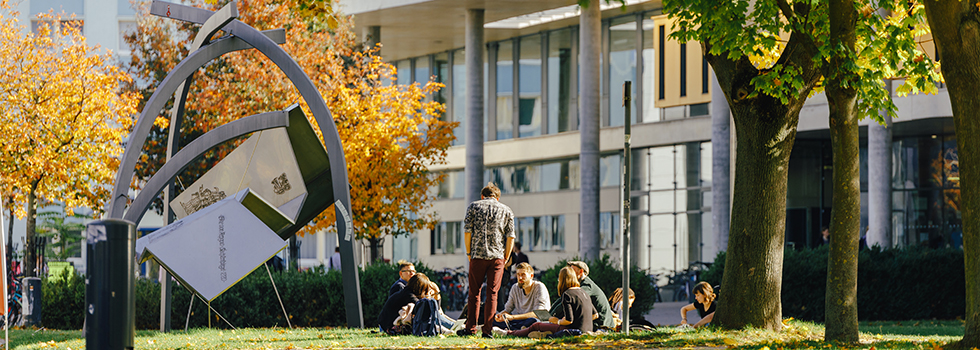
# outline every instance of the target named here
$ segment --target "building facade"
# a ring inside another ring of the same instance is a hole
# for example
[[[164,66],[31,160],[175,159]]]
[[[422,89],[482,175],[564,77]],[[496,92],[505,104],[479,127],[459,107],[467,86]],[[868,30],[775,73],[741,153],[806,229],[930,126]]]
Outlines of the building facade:
[[[343,12],[353,14],[359,30],[382,44],[381,55],[396,66],[400,85],[435,80],[447,86],[432,98],[446,104],[445,120],[461,122],[446,163],[430,169],[449,175],[439,189],[434,209],[442,220],[435,229],[387,240],[385,258],[419,260],[434,268],[465,266],[462,225],[466,202],[465,181],[467,104],[466,11],[482,8],[485,49],[483,64],[483,179],[500,185],[503,201],[515,211],[518,238],[533,264],[542,269],[579,254],[580,187],[578,110],[579,48],[578,8],[575,1],[498,2],[462,2],[443,0],[341,1]],[[695,261],[711,262],[725,244],[727,232],[715,232],[712,216],[712,173],[719,156],[712,154],[712,112],[723,99],[712,99],[713,76],[696,43],[682,44],[669,40],[670,21],[663,15],[661,1],[628,1],[624,9],[612,5],[602,11],[600,134],[600,251],[619,261],[622,146],[624,128],[623,81],[633,81],[632,129],[631,250],[633,263],[651,272],[683,269]],[[948,97],[941,86],[939,95],[894,96],[900,115],[888,128],[891,144],[877,142],[892,160],[886,194],[891,200],[887,245],[961,246],[956,148]],[[820,245],[820,227],[829,225],[832,196],[832,166],[827,102],[821,94],[810,99],[801,114],[797,139],[791,159],[787,203],[786,244],[795,248]],[[869,227],[868,211],[881,203],[870,203],[868,169],[879,169],[882,156],[869,157],[867,119],[862,122],[862,231]],[[723,158],[733,175],[735,154]]]

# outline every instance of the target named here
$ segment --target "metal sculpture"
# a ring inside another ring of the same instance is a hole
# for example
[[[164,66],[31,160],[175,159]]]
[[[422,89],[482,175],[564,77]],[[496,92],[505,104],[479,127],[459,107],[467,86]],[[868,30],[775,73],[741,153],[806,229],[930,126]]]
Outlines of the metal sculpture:
[[[202,25],[189,54],[166,76],[148,100],[137,121],[123,155],[110,201],[105,209],[108,218],[139,222],[154,198],[192,161],[213,147],[234,138],[269,129],[285,128],[299,171],[284,172],[271,180],[272,196],[283,194],[295,187],[298,194],[282,200],[269,200],[256,194],[254,189],[238,186],[226,192],[225,201],[203,203],[200,199],[185,208],[204,209],[194,213],[181,207],[187,225],[191,225],[194,219],[220,210],[249,211],[253,217],[262,217],[256,211],[268,210],[279,214],[286,224],[269,230],[285,240],[333,203],[338,219],[336,225],[339,237],[348,327],[363,327],[358,274],[354,258],[352,225],[349,212],[350,198],[346,164],[342,146],[331,116],[319,91],[301,68],[279,45],[285,41],[282,29],[262,32],[236,19],[238,12],[234,1],[217,12],[161,1],[152,1],[150,14]],[[301,110],[295,105],[286,110],[258,114],[227,123],[203,135],[170,157],[160,170],[151,177],[127,209],[129,188],[141,150],[157,114],[162,110],[170,96],[175,94],[176,102],[171,117],[171,139],[172,147],[179,138],[179,130],[191,75],[209,62],[227,53],[252,48],[257,49],[278,67],[297,89],[315,118],[323,136],[322,146]],[[144,259],[153,255],[152,243],[146,240],[138,253],[148,252]],[[198,184],[199,189],[217,188],[214,181]],[[255,198],[268,205],[246,204],[248,198]],[[212,41],[208,40],[220,30],[228,35]],[[167,241],[158,234],[156,243]],[[267,227],[269,220],[260,219]],[[179,198],[170,204],[178,205]]]

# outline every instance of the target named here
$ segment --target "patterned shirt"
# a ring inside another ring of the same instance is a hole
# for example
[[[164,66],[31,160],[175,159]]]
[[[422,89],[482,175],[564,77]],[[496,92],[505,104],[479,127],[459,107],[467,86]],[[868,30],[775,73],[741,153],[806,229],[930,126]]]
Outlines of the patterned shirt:
[[[504,259],[504,247],[507,237],[515,238],[514,215],[509,207],[492,198],[488,198],[472,202],[467,209],[464,222],[464,232],[471,233],[470,252],[471,258],[487,260]]]

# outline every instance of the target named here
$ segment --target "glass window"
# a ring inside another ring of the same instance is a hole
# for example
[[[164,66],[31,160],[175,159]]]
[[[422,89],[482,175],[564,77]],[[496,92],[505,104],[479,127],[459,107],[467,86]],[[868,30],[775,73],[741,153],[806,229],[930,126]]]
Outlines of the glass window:
[[[29,2],[31,18],[35,18],[39,14],[45,14],[52,10],[56,13],[60,13],[63,12],[68,15],[74,14],[78,16],[84,15],[84,8],[85,1],[73,1],[51,0],[33,0]],[[131,6],[127,2],[127,7]]]
[[[535,218],[531,217],[525,217],[521,218],[517,218],[515,224],[517,232],[517,240],[522,243],[523,250],[528,251],[535,251],[536,243],[534,239],[536,229]]]
[[[643,37],[642,57],[643,61],[642,69],[643,79],[643,91],[644,95],[643,104],[643,120],[640,122],[652,122],[660,120],[660,109],[655,107],[658,89],[656,72],[657,68],[654,64],[656,58],[653,43],[653,38],[655,26],[654,21],[650,18],[645,18],[642,25]]]
[[[633,15],[622,19],[613,19],[610,24],[608,41],[610,46],[609,63],[609,77],[608,81],[610,94],[608,101],[609,105],[609,126],[624,126],[625,110],[622,105],[623,97],[623,82],[628,81],[636,81],[637,60],[636,53],[636,24]],[[631,114],[632,122],[635,122],[635,114]]]
[[[563,176],[563,169],[567,170],[567,166],[563,167],[563,162],[553,162],[544,164],[539,167],[540,179],[539,185],[538,187],[540,191],[555,191],[561,189],[563,178],[568,175]]]
[[[514,101],[513,88],[513,71],[514,67],[513,58],[513,42],[510,40],[499,42],[497,53],[496,88],[497,97],[496,100],[496,140],[510,139],[514,137],[513,128],[513,105]]]
[[[700,142],[701,152],[700,180],[703,187],[709,187],[712,185],[713,151],[711,142]]]
[[[466,106],[466,77],[465,50],[456,50],[453,54],[453,82],[452,87],[453,111],[452,109],[453,120],[460,123],[454,130],[454,134],[456,138],[453,145],[461,145],[465,144],[466,137],[465,124],[467,119]]]
[[[446,173],[447,176],[443,182],[439,184],[438,199],[452,199],[463,198],[465,184],[464,177],[464,171],[460,170],[452,171]]]
[[[601,249],[613,249],[618,247],[618,236],[620,232],[620,215],[616,212],[600,212],[600,245]]]
[[[395,63],[396,71],[396,81],[398,85],[408,85],[412,82],[411,73],[411,60],[400,60]]]
[[[414,59],[415,65],[414,82],[424,85],[430,80],[432,73],[429,66],[429,56],[422,56]]]
[[[449,62],[448,53],[445,52],[434,55],[434,62],[433,75],[434,81],[445,85],[449,76]],[[441,88],[432,95],[434,101],[444,104],[447,102],[448,93],[445,88]],[[449,112],[444,112],[441,118],[447,121],[451,121],[451,119],[445,119],[450,117]]]
[[[576,107],[571,104],[571,95],[578,93],[571,91],[572,53],[572,36],[571,29],[562,29],[550,33],[549,38],[548,69],[548,135],[572,130],[572,121],[570,117],[570,109]]]
[[[674,177],[674,146],[666,146],[662,147],[656,147],[648,149],[650,153],[649,160],[650,164],[649,168],[650,174],[648,180],[651,190],[671,189],[675,188]]]
[[[622,171],[621,166],[621,156],[618,154],[611,155],[600,157],[600,172],[599,185],[600,187],[615,186],[620,186],[620,179]]]
[[[547,216],[546,218],[550,219],[551,223],[551,237],[552,249],[558,251],[565,251],[565,220],[564,215],[556,215],[554,216]]]
[[[541,68],[541,40],[540,35],[533,35],[520,39],[519,96],[519,137],[541,136],[542,118],[541,104],[542,100],[541,91],[541,79],[542,75]]]
[[[674,176],[676,183],[676,187],[677,189],[688,187],[688,181],[687,174],[687,156],[686,147],[681,146],[674,147],[674,153],[675,161],[674,159],[675,172]]]
[[[649,236],[649,247],[650,270],[666,269],[674,270],[679,266],[676,266],[674,257],[675,253],[674,220],[673,214],[668,214],[664,215],[650,215]]]

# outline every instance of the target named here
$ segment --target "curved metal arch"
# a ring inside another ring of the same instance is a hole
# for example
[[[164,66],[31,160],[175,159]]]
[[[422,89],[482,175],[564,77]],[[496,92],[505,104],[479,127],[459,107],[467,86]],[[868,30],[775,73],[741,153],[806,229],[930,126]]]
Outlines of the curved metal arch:
[[[153,124],[155,117],[163,108],[170,97],[184,81],[198,69],[208,62],[224,54],[253,47],[236,36],[222,38],[192,53],[178,64],[164,79],[151,96],[144,107],[130,136],[120,164],[111,198],[104,210],[108,218],[122,218],[125,209],[127,193],[135,171],[135,166],[145,141]],[[271,36],[270,40],[284,38],[284,30],[274,30],[262,33]]]
[[[317,88],[297,63],[276,43],[254,28],[235,19],[225,27],[232,37],[218,40],[192,53],[178,64],[164,79],[151,96],[140,115],[121,161],[112,195],[105,211],[109,218],[121,218],[125,209],[127,192],[135,170],[135,165],[153,122],[152,118],[162,110],[167,100],[191,74],[208,62],[230,51],[231,42],[240,39],[257,49],[277,66],[297,89],[309,107],[320,129],[329,158],[337,222],[336,226],[341,239],[341,253],[344,279],[356,282],[344,284],[348,326],[363,327],[362,310],[360,302],[359,278],[354,259],[351,215],[347,208],[351,208],[347,167],[342,145],[331,115]],[[160,6],[167,6],[166,16],[171,17],[170,6],[177,8],[178,15],[190,15],[204,22],[213,15],[213,11],[155,1],[151,6],[151,14],[163,15],[156,11]]]
[[[149,206],[158,193],[195,159],[214,147],[233,138],[246,135],[254,132],[272,128],[288,126],[288,110],[299,106],[295,106],[283,111],[276,111],[259,114],[239,119],[220,126],[199,137],[183,148],[161,167],[144,186],[141,192],[133,201],[123,219],[136,223],[140,221]]]

